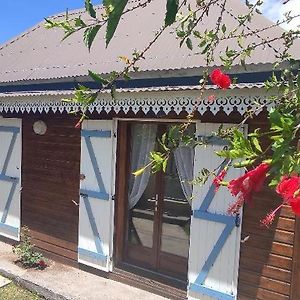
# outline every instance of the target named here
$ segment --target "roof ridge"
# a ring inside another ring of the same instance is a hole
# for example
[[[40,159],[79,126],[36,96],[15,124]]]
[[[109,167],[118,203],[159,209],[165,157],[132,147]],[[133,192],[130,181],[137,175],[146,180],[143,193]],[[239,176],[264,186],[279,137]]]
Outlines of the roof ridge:
[[[25,36],[31,33],[41,27],[41,24],[44,22],[42,21],[41,21],[35,25],[29,29],[28,29],[22,33],[21,33],[18,35],[5,42],[1,45],[0,46],[0,51],[9,46],[15,42],[19,40]]]
[[[68,12],[68,14],[69,16],[78,14],[87,12],[83,6],[82,8],[74,9]],[[58,13],[51,16],[48,18],[52,18],[54,19],[59,18],[64,16],[66,12],[60,12],[62,13]],[[102,4],[97,4],[99,5],[94,5],[94,9],[96,10],[100,10],[104,8],[104,5]],[[126,3],[128,4],[133,3],[140,2],[143,0],[130,0]]]

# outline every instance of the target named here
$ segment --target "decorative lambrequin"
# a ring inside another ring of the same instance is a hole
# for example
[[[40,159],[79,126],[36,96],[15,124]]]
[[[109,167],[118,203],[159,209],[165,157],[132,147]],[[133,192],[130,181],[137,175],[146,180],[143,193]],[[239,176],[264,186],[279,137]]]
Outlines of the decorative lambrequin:
[[[81,179],[80,193],[79,234],[78,259],[79,262],[108,272],[111,268],[110,259],[112,248],[113,226],[113,207],[112,194],[114,178],[114,165],[112,121],[109,120],[101,121],[84,121],[82,128]]]
[[[240,218],[227,215],[227,210],[231,202],[235,201],[226,188],[221,188],[216,192],[215,187],[210,179],[204,186],[194,185],[192,206],[193,212],[191,227],[191,237],[189,267],[189,288],[188,286],[189,299],[199,299],[203,300],[212,299],[218,299],[231,300],[236,299],[237,289],[237,284],[240,236],[241,232],[240,225]],[[196,147],[194,169],[195,176],[204,168],[211,170],[216,169],[216,173],[219,173],[229,161],[218,157],[214,152],[224,148],[226,145],[223,140],[216,138],[207,138],[207,147]],[[197,134],[199,139],[211,136],[212,132],[216,132],[220,124],[205,124],[197,123]],[[226,178],[234,178],[241,175],[241,170],[230,169]]]
[[[6,119],[2,118],[0,121],[0,196],[0,235],[1,235],[14,240],[19,240],[20,230],[20,188],[21,166],[21,120],[15,119]]]
[[[111,98],[109,93],[101,94],[97,100],[88,107],[90,113],[96,112],[99,113],[104,112],[108,113],[112,112],[117,113],[121,112],[126,114],[132,112],[136,114],[139,112],[147,113],[151,112],[155,114],[175,112],[177,115],[184,111],[188,113],[192,113],[197,103],[197,110],[201,115],[208,111],[216,114],[221,111],[228,115],[232,112],[236,110],[240,115],[244,115],[250,109],[255,109],[263,106],[270,110],[273,104],[268,102],[268,98],[261,89],[235,89],[227,91],[225,96],[214,89],[213,93],[217,98],[213,101],[209,100],[208,96],[203,96],[203,100],[199,103],[199,91],[183,91],[179,90],[163,91],[144,91],[140,90],[129,92],[119,91],[116,95],[116,100]],[[70,96],[70,90],[67,94],[55,92],[51,94],[46,94],[29,93],[25,96],[21,94],[11,97],[0,97],[0,112],[35,113],[68,113],[80,110],[80,106],[73,102],[65,102],[61,101],[61,97]],[[256,111],[257,115],[262,109]],[[208,91],[209,96],[213,92]]]

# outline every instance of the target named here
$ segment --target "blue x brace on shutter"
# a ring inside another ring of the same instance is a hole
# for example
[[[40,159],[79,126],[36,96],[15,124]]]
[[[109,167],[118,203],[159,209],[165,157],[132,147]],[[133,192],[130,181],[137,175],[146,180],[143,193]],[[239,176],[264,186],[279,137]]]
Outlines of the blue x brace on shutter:
[[[211,184],[207,193],[199,209],[193,211],[193,217],[196,218],[217,223],[221,223],[225,225],[225,227],[222,232],[219,238],[218,238],[194,283],[190,283],[189,288],[191,291],[212,297],[212,298],[226,300],[233,300],[236,296],[232,294],[225,293],[221,291],[215,290],[210,287],[205,286],[205,281],[207,277],[209,272],[214,264],[224,245],[226,241],[232,232],[235,226],[239,226],[239,217],[231,216],[227,215],[208,212],[208,210],[214,198],[215,194],[215,188],[214,184]],[[202,140],[202,141],[207,139],[207,143],[211,145],[226,146],[227,142],[217,137],[208,138],[210,137],[199,136],[197,140]],[[219,174],[229,162],[229,160],[225,159],[220,166],[217,174]]]
[[[78,253],[83,256],[90,257],[97,260],[103,261],[107,260],[107,256],[103,253],[103,246],[92,209],[89,198],[93,198],[97,199],[101,201],[109,201],[109,195],[106,190],[103,181],[102,177],[97,161],[94,149],[91,141],[91,137],[96,138],[111,138],[111,130],[85,130],[83,129],[81,134],[85,141],[90,159],[92,164],[93,169],[99,190],[97,191],[88,190],[84,189],[80,189],[80,195],[82,196],[89,221],[92,232],[93,232],[94,240],[97,252],[93,252],[79,247],[78,249]]]
[[[19,228],[14,227],[7,224],[6,223],[8,215],[16,189],[17,186],[19,182],[19,178],[13,177],[7,175],[7,170],[12,154],[14,147],[16,143],[17,137],[20,132],[20,128],[16,127],[8,126],[0,126],[0,132],[7,132],[12,133],[12,138],[11,138],[6,157],[4,161],[0,175],[0,182],[8,182],[12,184],[11,187],[8,197],[5,201],[5,203],[2,215],[0,221],[0,227],[16,236],[18,235],[19,229]]]

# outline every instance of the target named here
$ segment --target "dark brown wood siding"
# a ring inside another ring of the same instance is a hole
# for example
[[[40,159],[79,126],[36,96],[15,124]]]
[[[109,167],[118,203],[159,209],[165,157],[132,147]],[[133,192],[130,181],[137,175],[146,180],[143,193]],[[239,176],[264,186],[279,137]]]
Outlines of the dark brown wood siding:
[[[268,211],[275,207],[275,205],[280,203],[280,200],[275,193],[266,188],[254,197],[255,205],[252,207],[245,207],[243,216],[242,235],[242,240],[249,236],[249,239],[241,244],[241,249],[238,292],[239,292],[239,300],[248,299],[279,300],[290,300],[293,258],[293,249],[295,221],[294,215],[288,206],[282,208],[279,215],[275,220],[272,226],[268,229],[260,225],[260,221]]]
[[[281,210],[271,227],[268,229],[260,224],[260,222],[268,212],[276,208],[282,201],[276,193],[266,186],[265,186],[261,192],[256,194],[253,200],[253,206],[245,206],[243,215],[242,236],[242,240],[248,237],[250,238],[241,245],[238,292],[239,295],[238,300],[251,300],[255,299],[268,300],[284,300],[291,299],[292,283],[293,253],[295,234],[295,216],[289,206],[284,206]],[[257,127],[267,129],[265,120],[255,120],[249,127],[249,131],[253,131]],[[269,143],[266,140],[264,147]]]
[[[34,122],[40,118],[23,118],[23,142],[22,165],[22,225],[28,226],[34,239],[33,240],[36,246],[51,253],[56,254],[69,259],[77,260],[78,228],[78,216],[79,210],[75,203],[79,202],[80,151],[80,130],[74,128],[75,120],[69,117],[45,117],[43,118],[48,128],[46,134],[42,136],[34,134],[32,126]]]

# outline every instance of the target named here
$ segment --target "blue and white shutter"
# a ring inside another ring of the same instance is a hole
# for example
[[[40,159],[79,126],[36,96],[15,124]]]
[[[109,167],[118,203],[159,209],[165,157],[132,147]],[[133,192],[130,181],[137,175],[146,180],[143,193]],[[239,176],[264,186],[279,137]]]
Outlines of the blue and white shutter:
[[[113,201],[112,197],[114,188],[115,160],[115,154],[113,124],[113,120],[89,120],[83,122],[82,128],[81,149],[81,175],[80,194],[79,217],[79,234],[78,261],[83,264],[105,271],[110,271],[112,267],[110,257],[112,256],[113,234]]]
[[[1,118],[0,121],[0,235],[18,241],[20,238],[20,194],[21,186],[20,188],[21,180],[21,119],[11,119]]]
[[[193,213],[191,225],[189,265],[189,280],[188,293],[189,299],[199,299],[203,300],[214,299],[218,299],[231,300],[236,299],[239,259],[240,242],[241,230],[239,218],[227,215],[227,210],[230,204],[235,200],[230,194],[227,189],[221,187],[219,191],[215,194],[215,188],[211,179],[203,186],[195,185],[193,189],[193,194],[192,207]],[[218,170],[221,171],[226,163],[223,158],[218,157],[214,152],[223,148],[225,145],[224,141],[217,138],[213,138],[207,147],[196,147],[195,151],[194,172],[195,178],[201,169],[205,168],[212,170],[219,166]],[[198,122],[196,126],[196,135],[201,138],[211,136],[212,132],[216,132],[221,124],[202,123]],[[230,169],[225,179],[235,178],[242,174],[241,169]]]

